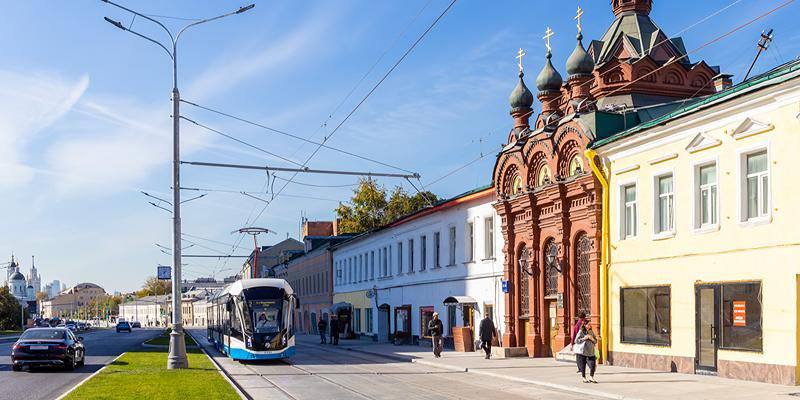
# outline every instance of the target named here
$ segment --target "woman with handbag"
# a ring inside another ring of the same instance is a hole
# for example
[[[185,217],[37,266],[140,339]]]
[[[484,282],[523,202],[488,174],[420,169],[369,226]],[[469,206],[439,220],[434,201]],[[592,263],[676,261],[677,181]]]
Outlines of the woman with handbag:
[[[586,322],[581,327],[575,339],[573,350],[576,356],[576,361],[584,383],[598,383],[594,378],[596,367],[596,350],[597,338],[590,323]],[[586,366],[589,366],[590,377],[587,380],[586,373]]]

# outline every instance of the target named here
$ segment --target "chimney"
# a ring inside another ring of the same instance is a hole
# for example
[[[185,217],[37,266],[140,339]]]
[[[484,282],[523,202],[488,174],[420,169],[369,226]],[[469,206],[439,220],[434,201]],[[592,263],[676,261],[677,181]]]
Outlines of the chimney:
[[[729,88],[732,87],[732,75],[728,74],[720,74],[712,78],[716,91],[720,92]]]

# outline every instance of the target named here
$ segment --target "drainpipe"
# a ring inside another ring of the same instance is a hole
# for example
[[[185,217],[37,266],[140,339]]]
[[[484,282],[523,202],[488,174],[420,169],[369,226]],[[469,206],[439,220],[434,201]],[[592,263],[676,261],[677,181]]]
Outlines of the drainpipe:
[[[591,149],[587,149],[584,154],[595,176],[602,186],[601,223],[601,242],[600,291],[600,317],[601,345],[600,349],[601,355],[601,362],[606,363],[608,353],[609,327],[609,317],[608,272],[610,250],[609,229],[609,182],[599,166],[595,162],[596,152]]]

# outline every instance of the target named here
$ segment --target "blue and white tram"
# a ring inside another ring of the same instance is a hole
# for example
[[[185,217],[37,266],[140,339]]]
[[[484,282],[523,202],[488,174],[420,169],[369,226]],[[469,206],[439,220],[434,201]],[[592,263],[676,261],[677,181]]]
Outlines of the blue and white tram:
[[[293,325],[293,315],[298,302],[290,285],[284,279],[266,279],[261,278],[235,281],[213,296],[207,309],[208,339],[222,352],[236,360],[281,359],[295,355],[295,339]]]

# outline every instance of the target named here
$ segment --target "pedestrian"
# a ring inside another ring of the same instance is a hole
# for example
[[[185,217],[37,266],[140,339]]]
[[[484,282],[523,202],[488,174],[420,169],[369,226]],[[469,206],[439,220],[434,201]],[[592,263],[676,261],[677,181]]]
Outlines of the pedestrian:
[[[479,328],[479,335],[481,342],[481,347],[485,352],[485,358],[490,360],[491,356],[491,350],[492,342],[496,334],[495,326],[491,318],[487,314],[480,323]]]
[[[336,315],[332,315],[331,317],[330,326],[330,341],[332,345],[338,345],[339,337],[339,323],[338,319]]]
[[[428,326],[428,334],[431,336],[432,340],[433,353],[436,358],[440,358],[443,346],[443,340],[442,336],[443,330],[443,325],[440,319],[438,313],[434,312],[432,315],[432,320],[429,321]]]
[[[576,356],[576,361],[584,383],[593,382],[591,383],[598,383],[594,378],[596,367],[596,357],[595,352],[597,342],[597,338],[590,325],[587,320],[581,327],[576,337],[573,349]],[[587,363],[589,367],[590,377],[586,379],[586,369]]]
[[[319,332],[321,343],[319,344],[326,344],[326,338],[327,322],[324,318],[320,318],[319,323],[318,321],[317,327]]]
[[[577,319],[575,324],[572,330],[570,345],[570,349],[575,353],[573,346],[574,346],[576,337],[581,328],[587,321],[585,312],[580,312]],[[580,373],[580,369],[576,372]]]

